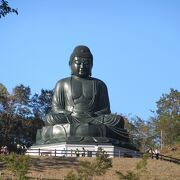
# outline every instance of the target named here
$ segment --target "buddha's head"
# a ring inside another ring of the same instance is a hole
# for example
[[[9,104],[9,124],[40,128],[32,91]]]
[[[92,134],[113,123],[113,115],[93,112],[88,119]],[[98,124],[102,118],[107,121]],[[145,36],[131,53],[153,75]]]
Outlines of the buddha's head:
[[[73,75],[80,77],[87,78],[91,76],[91,72],[93,64],[93,55],[91,53],[90,49],[88,47],[81,45],[76,47],[75,47],[70,57],[70,59],[69,64],[71,68],[72,74]]]

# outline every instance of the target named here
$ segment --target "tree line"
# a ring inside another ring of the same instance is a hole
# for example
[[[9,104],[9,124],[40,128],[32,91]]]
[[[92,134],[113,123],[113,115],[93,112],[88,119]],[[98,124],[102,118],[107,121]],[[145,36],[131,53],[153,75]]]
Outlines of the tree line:
[[[31,95],[31,88],[22,84],[16,86],[10,94],[7,89],[4,85],[0,83],[0,146],[5,146],[12,147],[18,144],[23,144],[28,147],[32,145],[35,141],[36,135],[36,131],[44,126],[44,122],[43,120],[45,116],[51,109],[51,103],[53,92],[53,90],[46,90],[42,89],[40,94],[34,93],[36,94]],[[157,109],[153,111],[152,115],[146,122],[141,118],[137,116],[129,118],[130,117],[125,117],[125,128],[128,130],[131,142],[136,145],[137,148],[143,151],[149,147],[175,144],[180,143],[180,91],[171,88],[169,94],[163,94],[160,98],[156,103]]]
[[[11,94],[9,93],[7,89],[4,85],[0,83],[0,146],[5,146],[11,147],[17,144],[23,144],[27,146],[31,145],[35,142],[36,134],[37,129],[41,128],[44,124],[43,120],[45,116],[51,109],[52,90],[46,90],[42,89],[40,94],[35,93],[34,95],[31,95],[31,91],[30,87],[27,87],[23,85],[19,85],[14,88]]]
[[[130,135],[130,138],[132,141],[138,148],[139,149],[143,151],[151,147],[152,148],[165,147],[163,146],[179,144],[180,142],[180,93],[179,91],[172,88],[171,88],[169,93],[165,94],[162,94],[162,95],[158,101],[157,99],[156,106],[156,110],[151,110],[152,112],[152,116],[146,121],[145,121],[141,118],[137,116],[130,118],[126,120],[126,127],[129,131]]]

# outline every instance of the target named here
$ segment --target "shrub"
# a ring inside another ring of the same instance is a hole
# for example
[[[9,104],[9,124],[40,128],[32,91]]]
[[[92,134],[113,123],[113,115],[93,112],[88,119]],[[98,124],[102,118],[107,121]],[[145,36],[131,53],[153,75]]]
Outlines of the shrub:
[[[140,179],[136,173],[132,171],[128,171],[126,172],[128,173],[124,174],[119,171],[116,172],[116,173],[119,177],[120,179],[125,180],[139,180]]]
[[[143,157],[136,165],[135,171],[127,171],[126,174],[121,173],[123,172],[117,171],[116,172],[116,173],[119,177],[119,179],[124,180],[140,180],[141,173],[146,170],[147,162],[147,158],[148,160],[149,155],[145,153],[143,156]]]
[[[80,165],[78,169],[77,170],[77,174],[71,171],[66,175],[65,180],[89,180],[93,178],[93,176],[100,175],[104,174],[108,168],[112,167],[112,159],[110,159],[108,154],[105,151],[101,150],[99,152],[98,150],[98,155],[97,155],[95,160],[91,162],[87,161],[80,161]]]
[[[30,160],[29,156],[21,155],[17,155],[13,153],[12,154],[5,156],[1,156],[1,161],[2,161],[6,164],[6,168],[13,173],[14,173],[19,180],[24,180],[29,168],[29,160]]]
[[[80,180],[80,179],[77,174],[76,174],[72,171],[70,171],[66,176],[64,179],[65,180]]]
[[[147,160],[149,156],[146,152],[145,154],[144,152],[143,157],[141,160],[141,161],[138,162],[136,166],[136,170],[139,171],[144,171],[146,168],[147,164]]]

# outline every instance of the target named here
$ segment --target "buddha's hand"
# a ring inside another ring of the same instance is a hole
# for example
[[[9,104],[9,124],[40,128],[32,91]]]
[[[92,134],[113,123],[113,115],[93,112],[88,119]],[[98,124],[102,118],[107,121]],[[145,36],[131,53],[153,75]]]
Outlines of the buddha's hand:
[[[71,115],[73,113],[70,111],[64,110],[60,110],[55,113],[57,114],[62,114],[67,115]]]
[[[97,114],[96,114],[89,112],[85,114],[89,117],[97,117]]]
[[[87,117],[88,118],[93,117],[97,117],[97,114],[96,114],[89,112],[73,112],[71,115],[75,117]]]

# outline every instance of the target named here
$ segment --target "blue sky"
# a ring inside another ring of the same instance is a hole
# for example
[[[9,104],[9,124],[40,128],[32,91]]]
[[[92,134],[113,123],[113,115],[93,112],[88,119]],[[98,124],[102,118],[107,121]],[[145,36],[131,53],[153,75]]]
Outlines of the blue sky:
[[[146,120],[152,115],[151,110],[156,110],[156,103],[163,93],[169,93],[171,87],[180,90],[180,22],[180,0],[77,0],[33,0],[29,1],[15,0],[17,1],[9,0],[9,5],[14,8],[18,8],[19,15],[10,14],[5,17],[0,19],[0,66],[0,83],[3,83],[8,89],[10,93],[14,87],[22,83],[26,86],[30,86],[32,93],[40,93],[41,89],[53,89],[56,82],[60,79],[70,75],[70,70],[68,64],[69,58],[75,46],[82,44],[87,46],[91,49],[94,59],[93,76],[102,80],[106,83],[108,87],[111,107],[111,111],[115,113],[121,113],[127,116],[138,116]]]

